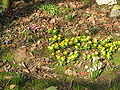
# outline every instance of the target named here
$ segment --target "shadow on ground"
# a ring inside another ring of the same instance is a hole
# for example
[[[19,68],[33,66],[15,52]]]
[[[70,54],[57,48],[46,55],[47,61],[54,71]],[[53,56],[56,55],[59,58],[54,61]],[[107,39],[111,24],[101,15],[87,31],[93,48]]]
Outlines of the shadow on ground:
[[[0,85],[1,88],[8,89],[11,84],[16,85],[15,89],[26,90],[42,90],[47,88],[53,86],[57,88],[57,90],[97,90],[95,89],[100,90],[120,90],[120,72],[119,74],[120,69],[116,69],[118,70],[115,70],[115,74],[116,74],[114,78],[111,78],[107,77],[107,79],[103,77],[101,77],[97,79],[92,81],[90,80],[78,79],[74,79],[68,80],[65,78],[42,78],[38,79],[26,74],[18,74],[11,72],[6,73],[2,74],[1,75],[0,81],[3,82]],[[12,76],[11,80],[9,80],[10,78],[8,77]]]

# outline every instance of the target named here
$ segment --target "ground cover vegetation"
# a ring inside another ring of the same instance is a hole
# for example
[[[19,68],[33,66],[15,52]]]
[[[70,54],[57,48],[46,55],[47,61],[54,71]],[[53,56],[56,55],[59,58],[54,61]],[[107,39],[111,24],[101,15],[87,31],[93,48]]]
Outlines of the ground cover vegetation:
[[[40,1],[34,0],[36,1],[22,0],[19,1],[13,0],[9,10],[4,10],[2,6],[4,5],[2,1],[0,1],[0,13],[1,11],[0,20],[0,30],[1,28],[0,35],[0,89],[7,90],[13,89],[14,90],[60,90],[96,90],[96,88],[99,90],[119,90],[120,84],[120,55],[119,57],[120,49],[120,22],[118,17],[108,18],[111,6],[104,5],[99,7],[95,2],[90,0],[68,1]]]

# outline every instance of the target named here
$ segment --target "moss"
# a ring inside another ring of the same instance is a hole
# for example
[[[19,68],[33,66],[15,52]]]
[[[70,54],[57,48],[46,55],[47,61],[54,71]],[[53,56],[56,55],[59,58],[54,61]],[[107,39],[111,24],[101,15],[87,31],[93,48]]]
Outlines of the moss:
[[[28,81],[24,84],[24,88],[20,89],[23,90],[44,90],[44,89],[49,87],[52,86],[57,86],[58,85],[58,81],[57,80],[53,78],[47,79],[39,79],[33,78],[29,81]]]
[[[13,53],[9,51],[8,52],[4,52],[4,53],[1,58],[3,60],[8,60],[6,61],[10,62],[14,61]]]
[[[9,6],[9,0],[3,0],[3,8],[8,8]]]
[[[118,66],[120,66],[120,50],[118,51],[113,55],[113,59],[114,63]]]
[[[116,66],[120,66],[120,50],[117,50],[116,53],[113,54],[113,62],[114,62]],[[120,41],[120,37],[114,37],[114,41]]]
[[[18,64],[13,64],[14,59],[14,55],[13,55],[12,51],[11,51],[7,48],[2,48],[2,50],[0,52],[1,53],[0,58],[2,60],[6,60],[10,65],[11,66],[14,68],[18,67]],[[1,67],[2,67],[2,66],[1,65]]]

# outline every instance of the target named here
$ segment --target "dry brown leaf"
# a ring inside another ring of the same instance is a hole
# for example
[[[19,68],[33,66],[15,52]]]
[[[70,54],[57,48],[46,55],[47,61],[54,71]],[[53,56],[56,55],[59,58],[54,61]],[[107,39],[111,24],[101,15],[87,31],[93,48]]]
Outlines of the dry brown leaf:
[[[34,51],[37,47],[37,46],[42,48],[42,43],[39,39],[39,41],[36,42],[38,43],[32,44],[32,48],[31,46],[30,51]]]
[[[78,75],[76,72],[69,69],[68,68],[65,72],[66,75]]]
[[[10,85],[9,88],[11,89],[15,88],[16,85]]]
[[[29,73],[28,69],[23,69],[22,71],[26,73]]]
[[[80,72],[80,74],[79,72],[80,76],[88,77],[89,76],[89,72]]]
[[[113,25],[111,24],[103,24],[103,26],[107,27],[112,28]]]
[[[104,22],[108,21],[110,19],[106,17],[101,17],[99,20],[99,21]]]
[[[24,48],[19,48],[18,51],[20,53],[26,53],[26,49]]]
[[[4,72],[4,70],[2,69],[0,69],[0,72]]]
[[[55,23],[56,19],[54,18],[53,17],[50,21],[50,23]]]
[[[30,47],[30,51],[34,51],[37,47],[36,48],[36,44],[33,44],[31,48]]]
[[[69,4],[71,8],[76,8],[76,5],[72,2],[69,3]]]
[[[12,76],[5,76],[5,79],[12,79]]]
[[[106,16],[106,14],[104,13],[101,13],[97,15],[101,16]]]
[[[92,17],[91,15],[90,17],[86,19],[89,21],[93,21],[94,19],[93,15]]]
[[[26,22],[28,22],[32,19],[28,18],[25,17],[21,19],[23,20],[21,21]]]
[[[16,46],[16,44],[11,44],[10,46],[11,48],[15,48]]]
[[[87,18],[88,21],[92,22],[93,25],[95,25],[95,20],[93,16],[89,16],[91,17]]]
[[[81,20],[77,23],[82,24],[85,22],[82,20]]]
[[[33,52],[29,52],[28,55],[30,59],[34,59],[35,58],[32,53]]]
[[[25,47],[22,47],[18,49],[14,52],[14,58],[17,62],[21,62],[26,61],[27,55],[27,53]]]
[[[37,9],[37,12],[40,16],[41,12],[42,8],[41,10],[41,7],[38,11]]]
[[[97,12],[92,10],[91,12],[90,10],[90,14],[97,15]]]

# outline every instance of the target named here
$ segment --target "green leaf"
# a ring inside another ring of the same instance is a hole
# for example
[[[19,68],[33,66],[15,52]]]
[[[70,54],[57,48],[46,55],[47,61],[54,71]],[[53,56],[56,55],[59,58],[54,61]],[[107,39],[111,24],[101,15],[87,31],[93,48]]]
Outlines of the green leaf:
[[[57,87],[53,86],[48,87],[50,88],[44,89],[47,90],[57,90]]]

